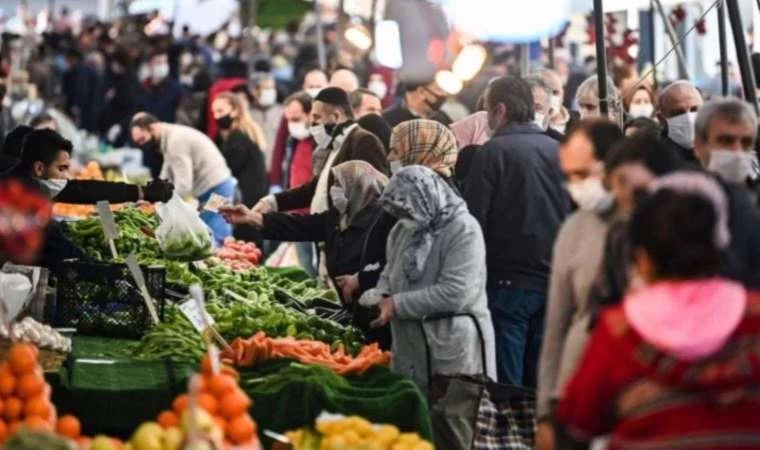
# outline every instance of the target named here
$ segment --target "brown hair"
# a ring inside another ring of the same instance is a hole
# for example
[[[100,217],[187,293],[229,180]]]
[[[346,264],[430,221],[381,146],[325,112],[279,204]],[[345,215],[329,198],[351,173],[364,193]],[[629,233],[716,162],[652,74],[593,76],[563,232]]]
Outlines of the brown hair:
[[[265,136],[261,127],[254,121],[245,105],[239,95],[231,92],[223,92],[218,95],[214,101],[223,100],[229,103],[233,112],[237,113],[233,121],[232,128],[237,129],[243,132],[255,143],[263,150],[267,145]]]
[[[627,90],[623,99],[624,110],[628,111],[634,96],[638,91],[643,90],[647,93],[653,106],[657,105],[655,92],[648,83],[644,82],[636,86]]]

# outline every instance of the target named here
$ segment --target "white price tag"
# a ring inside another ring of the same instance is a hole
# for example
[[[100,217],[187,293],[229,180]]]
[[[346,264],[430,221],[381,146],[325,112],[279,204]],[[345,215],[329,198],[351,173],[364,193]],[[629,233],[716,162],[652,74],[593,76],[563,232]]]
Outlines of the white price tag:
[[[192,324],[198,332],[202,333],[209,327],[214,325],[214,320],[206,311],[201,309],[195,299],[189,299],[180,305],[180,309],[185,316]]]
[[[134,254],[132,252],[126,259],[126,263],[132,275],[145,302],[154,324],[159,324],[159,319],[155,305],[147,289],[144,276]]]
[[[118,257],[114,241],[118,236],[118,231],[113,214],[107,201],[99,201],[95,204],[103,226],[105,236],[108,241],[111,252],[114,259]]]
[[[220,207],[230,205],[230,201],[226,198],[216,193],[212,193],[209,199],[205,204],[203,208],[205,210],[213,212],[218,213]]]

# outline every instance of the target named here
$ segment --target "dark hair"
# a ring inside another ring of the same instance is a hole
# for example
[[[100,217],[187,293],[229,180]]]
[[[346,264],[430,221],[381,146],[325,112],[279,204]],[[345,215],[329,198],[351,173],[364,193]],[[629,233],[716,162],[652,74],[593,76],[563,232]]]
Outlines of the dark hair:
[[[59,152],[64,151],[71,154],[73,150],[73,146],[71,142],[63,137],[56,131],[49,129],[42,129],[29,132],[25,138],[21,155],[21,160],[18,168],[21,173],[26,174],[30,171],[35,162],[41,161],[46,165],[50,165],[57,159]]]
[[[671,189],[663,188],[641,201],[632,216],[630,227],[631,248],[645,250],[653,262],[658,278],[683,279],[710,277],[717,273],[720,260],[720,251],[715,244],[714,235],[717,219],[717,214],[712,203],[704,197],[693,193],[678,192]]]
[[[566,134],[562,140],[563,144],[570,140],[573,136],[579,133],[585,134],[592,143],[594,154],[597,160],[604,161],[613,146],[622,140],[624,136],[617,124],[605,119],[596,118],[583,120],[576,125]]]
[[[648,135],[650,134],[640,134],[623,140],[613,147],[605,159],[605,171],[609,174],[615,169],[625,164],[638,162],[642,164],[646,167],[653,173],[658,176],[673,172],[678,170],[684,168],[684,162],[671,147],[663,143],[659,137]]]
[[[2,150],[2,154],[7,156],[19,158],[21,155],[25,139],[34,129],[28,126],[20,125],[11,131],[6,137],[3,143]]]
[[[402,87],[403,92],[406,93],[415,91],[421,87],[426,87],[433,83],[435,79],[426,80],[411,82],[404,82]]]
[[[340,109],[348,119],[354,120],[354,113],[349,101],[348,94],[343,89],[336,87],[326,87],[320,91],[314,100],[314,102],[321,102],[327,105],[331,110]]]
[[[303,91],[299,91],[287,97],[283,103],[283,106],[286,106],[293,102],[298,102],[301,106],[305,113],[308,114],[311,112],[312,104],[312,97],[307,93]]]
[[[34,128],[35,128],[40,125],[47,122],[55,122],[55,120],[49,113],[45,112],[43,112],[34,117],[30,122],[30,126]]]
[[[349,93],[349,101],[353,109],[356,110],[361,107],[364,95],[369,95],[373,97],[378,98],[376,94],[368,89],[364,88],[359,88]]]
[[[390,152],[390,140],[392,132],[392,129],[386,120],[380,115],[372,113],[373,114],[368,114],[358,119],[357,122],[359,126],[375,135],[383,144],[386,155]]]
[[[662,132],[662,128],[659,123],[652,119],[645,117],[638,117],[628,120],[624,125],[624,132],[631,128],[640,129],[635,133],[642,133],[651,134],[652,136],[659,137]]]
[[[488,87],[487,102],[489,108],[501,103],[505,105],[506,109],[507,122],[528,122],[533,120],[535,115],[534,106],[534,101],[531,86],[523,79],[510,76],[502,76],[491,81]]]
[[[136,127],[143,129],[148,129],[152,125],[160,122],[158,118],[151,114],[146,112],[138,112],[133,118],[130,124],[130,129]]]

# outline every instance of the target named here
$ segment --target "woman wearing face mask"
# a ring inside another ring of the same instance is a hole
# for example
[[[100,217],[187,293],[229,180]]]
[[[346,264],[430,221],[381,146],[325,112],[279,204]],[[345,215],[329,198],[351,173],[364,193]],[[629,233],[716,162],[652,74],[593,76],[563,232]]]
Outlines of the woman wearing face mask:
[[[707,449],[754,448],[760,439],[760,402],[753,392],[760,383],[760,373],[754,344],[760,336],[760,299],[739,284],[720,277],[718,271],[722,255],[729,243],[727,200],[720,186],[705,175],[691,172],[674,174],[658,180],[633,213],[630,230],[634,267],[642,285],[626,294],[621,304],[604,312],[601,316],[574,377],[570,381],[557,411],[557,419],[574,440],[586,443],[596,436],[610,435],[609,449],[638,448],[703,448]]]
[[[246,224],[260,227],[265,238],[278,241],[325,242],[326,269],[338,287],[340,296],[344,305],[354,311],[354,323],[365,331],[367,338],[371,341],[380,343],[383,348],[390,348],[390,333],[388,327],[373,330],[369,326],[370,320],[368,312],[363,308],[357,308],[356,301],[361,294],[375,286],[386,261],[385,255],[387,238],[396,221],[394,217],[384,212],[378,201],[389,179],[364,161],[350,161],[338,165],[331,169],[334,180],[329,192],[330,208],[324,213],[308,215],[295,215],[283,213],[269,213],[262,215],[240,205],[222,210],[225,216],[232,224]]]
[[[387,262],[376,288],[365,293],[360,300],[361,305],[378,305],[381,315],[372,325],[383,326],[390,323],[393,338],[392,367],[394,371],[410,377],[424,392],[428,392],[428,371],[424,341],[428,342],[431,348],[430,373],[444,375],[471,375],[483,373],[483,364],[492,380],[496,375],[493,325],[487,305],[486,288],[485,247],[482,231],[477,221],[468,213],[466,204],[434,171],[422,166],[404,167],[393,177],[380,200],[381,207],[400,220],[389,235]],[[475,317],[483,332],[484,342],[480,341],[475,324],[467,316],[434,321],[421,326],[420,320],[428,316],[446,313],[469,313]],[[481,353],[486,354],[486,361],[481,360]]]
[[[238,180],[238,184],[242,197],[243,205],[252,206],[268,193],[268,182],[264,156],[256,142],[255,124],[237,95],[230,93],[223,93],[218,95],[212,104],[213,115],[220,130],[220,134],[217,143],[234,177]],[[255,228],[243,226],[235,228],[234,233],[235,238],[256,242],[260,246],[262,242],[260,234]]]
[[[388,158],[392,174],[398,171],[403,167],[413,165],[421,165],[434,170],[459,196],[460,192],[455,180],[453,171],[457,160],[458,149],[455,136],[447,127],[436,121],[424,119],[416,119],[400,123],[394,128],[391,137]]]
[[[643,118],[654,118],[655,107],[656,101],[654,91],[646,84],[640,84],[633,89],[624,99],[624,105],[628,119]]]
[[[566,220],[560,229],[554,246],[550,278],[546,320],[539,364],[538,395],[538,415],[539,423],[538,442],[540,450],[553,450],[552,405],[570,374],[585,342],[590,312],[589,291],[599,269],[603,255],[604,239],[610,224],[620,212],[612,196],[608,193],[603,184],[604,172],[602,163],[610,148],[623,139],[622,131],[614,124],[603,119],[580,121],[565,138],[560,149],[560,164],[568,180],[568,190],[579,209]]]
[[[283,106],[277,102],[278,93],[274,77],[270,74],[261,74],[255,81],[255,85],[253,88],[253,100],[250,106],[251,116],[256,123],[260,124],[267,140],[267,145],[261,148],[266,157],[267,167],[271,168],[274,144],[276,139],[278,127],[283,114]]]

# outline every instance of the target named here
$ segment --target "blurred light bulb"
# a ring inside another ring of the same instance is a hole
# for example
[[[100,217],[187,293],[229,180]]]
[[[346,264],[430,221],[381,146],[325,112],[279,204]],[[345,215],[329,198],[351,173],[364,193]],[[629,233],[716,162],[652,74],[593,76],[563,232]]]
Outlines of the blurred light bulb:
[[[379,64],[394,69],[398,69],[402,67],[403,63],[403,56],[401,46],[400,32],[399,25],[396,21],[388,20],[377,22],[375,29],[375,56]]]
[[[487,52],[483,46],[475,44],[471,44],[464,47],[456,58],[452,66],[453,73],[462,81],[468,81],[475,77],[483,66],[487,57]]]
[[[368,50],[372,45],[372,39],[368,31],[363,27],[356,25],[352,25],[345,30],[344,35],[345,39],[353,45],[358,49],[362,51]]]
[[[451,95],[456,95],[461,91],[463,87],[463,83],[461,79],[456,75],[452,72],[447,70],[441,70],[436,73],[435,77],[435,81],[438,86],[446,92]]]
[[[638,58],[640,49],[639,50],[639,45],[635,44],[632,44],[628,49],[628,55],[632,58]]]

